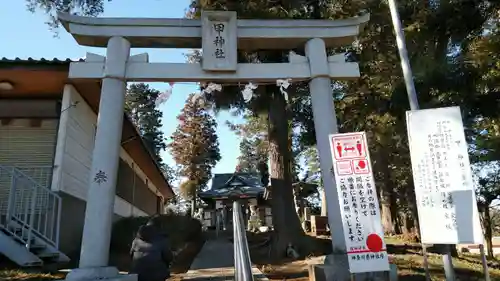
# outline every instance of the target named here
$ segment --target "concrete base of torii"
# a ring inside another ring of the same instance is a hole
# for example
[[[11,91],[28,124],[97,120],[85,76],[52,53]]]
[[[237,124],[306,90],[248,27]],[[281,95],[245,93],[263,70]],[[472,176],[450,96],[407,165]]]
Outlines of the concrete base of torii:
[[[309,277],[309,281],[327,281],[340,280],[337,275],[335,271],[335,267],[333,264],[333,255],[326,255],[325,259],[323,264],[313,264],[309,265],[308,271]],[[398,281],[397,265],[393,264],[390,264],[390,271],[367,273],[360,273],[352,275],[350,281]]]

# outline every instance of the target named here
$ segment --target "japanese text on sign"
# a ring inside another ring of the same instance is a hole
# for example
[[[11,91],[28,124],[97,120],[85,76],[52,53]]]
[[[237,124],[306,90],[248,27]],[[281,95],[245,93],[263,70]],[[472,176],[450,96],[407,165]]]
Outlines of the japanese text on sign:
[[[460,111],[459,107],[442,108],[407,112],[408,133],[410,141],[410,148],[414,182],[422,239],[423,243],[455,244],[462,243],[482,244],[482,237],[468,156],[468,148],[466,143]]]
[[[214,56],[218,59],[222,59],[225,58],[224,46],[225,42],[224,34],[225,28],[225,24],[222,22],[217,22],[213,24],[213,28],[215,32],[216,35],[214,40],[213,43],[215,46]]]
[[[202,11],[201,15],[202,27],[202,55],[201,66],[204,71],[231,71],[233,72],[237,70],[237,50],[238,45],[237,22],[237,16],[235,11]]]
[[[329,136],[333,162],[333,168],[340,204],[347,253],[349,258],[349,268],[351,273],[382,271],[390,270],[384,241],[378,202],[367,146],[365,133],[353,133],[351,134],[338,134]]]

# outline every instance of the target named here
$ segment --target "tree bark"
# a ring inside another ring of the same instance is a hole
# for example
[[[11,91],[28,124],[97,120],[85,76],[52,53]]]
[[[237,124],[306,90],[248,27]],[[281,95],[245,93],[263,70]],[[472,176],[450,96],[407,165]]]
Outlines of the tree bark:
[[[397,192],[394,188],[391,190],[390,199],[390,209],[394,231],[394,234],[401,234],[401,227],[399,223],[398,217],[399,209],[397,202]]]
[[[400,218],[402,226],[402,233],[404,236],[408,236],[409,235],[411,231],[410,220],[408,215],[406,212],[402,212],[400,215]]]
[[[408,229],[414,236],[416,240],[421,241],[420,232],[418,217],[418,213],[416,201],[416,197],[413,184],[411,182],[407,187],[407,191],[406,193],[409,213],[411,217],[411,223],[407,225],[412,229]]]
[[[382,200],[381,204],[382,224],[385,235],[386,234],[392,235],[396,233],[395,232],[394,226],[392,222],[392,217],[390,208],[390,204],[383,198],[387,196],[384,194],[383,187],[381,190],[381,196],[383,200]]]
[[[389,175],[388,174],[388,169],[381,167],[384,170],[382,186],[379,188],[380,192],[381,206],[382,224],[385,235],[386,234],[394,235],[395,233],[393,211],[394,207],[392,205],[392,199],[394,191],[393,190],[390,182],[388,179]],[[384,165],[384,163],[381,164]]]
[[[321,216],[327,216],[327,205],[326,194],[324,189],[323,187],[320,191],[321,201]]]
[[[196,204],[197,206],[196,201],[196,194],[193,199],[191,201],[191,217],[194,217],[196,213],[196,206],[197,208]]]
[[[271,177],[272,197],[271,201],[272,207],[272,215],[274,231],[275,235],[273,252],[276,257],[282,257],[286,255],[286,249],[288,244],[292,244],[296,249],[300,251],[301,243],[304,233],[300,221],[296,212],[292,187],[292,178],[290,166],[291,154],[288,143],[288,127],[286,109],[286,102],[282,94],[274,87],[267,87],[271,90],[266,93],[271,96],[268,109],[269,123],[268,129],[269,133],[270,179]]]
[[[494,257],[492,240],[493,233],[492,235],[492,224],[490,210],[489,205],[484,206],[484,215],[483,224],[486,243],[487,253],[488,258],[492,258]]]
[[[375,166],[379,172],[379,177],[380,181],[378,186],[380,203],[381,207],[381,216],[383,229],[385,234],[395,235],[393,211],[391,211],[395,208],[391,205],[393,201],[392,199],[394,191],[392,185],[390,178],[390,173],[388,157],[383,153],[379,153],[383,151],[383,147],[380,147],[375,155],[376,162]]]

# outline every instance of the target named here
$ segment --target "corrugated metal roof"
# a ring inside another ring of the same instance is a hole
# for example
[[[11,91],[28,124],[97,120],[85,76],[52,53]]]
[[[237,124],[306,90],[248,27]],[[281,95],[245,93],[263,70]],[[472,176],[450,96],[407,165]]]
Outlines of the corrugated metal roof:
[[[23,63],[36,64],[57,65],[67,65],[72,62],[76,62],[78,61],[82,62],[85,61],[83,58],[75,60],[70,58],[62,59],[55,58],[51,59],[42,58],[40,59],[35,59],[30,57],[26,58],[21,58],[17,57],[13,59],[4,57],[0,58],[0,63]]]

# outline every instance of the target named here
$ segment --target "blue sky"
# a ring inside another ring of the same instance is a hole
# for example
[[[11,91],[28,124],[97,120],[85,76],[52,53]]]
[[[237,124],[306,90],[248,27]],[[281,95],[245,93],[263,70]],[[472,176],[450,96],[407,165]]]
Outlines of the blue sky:
[[[77,59],[85,56],[87,51],[104,55],[106,49],[84,47],[77,44],[74,40],[64,29],[60,29],[58,38],[54,38],[54,33],[50,31],[45,23],[48,18],[43,12],[31,13],[26,10],[25,1],[19,0],[15,1],[11,0],[0,12],[0,57],[15,58],[15,57],[26,58],[31,57],[37,59],[68,58]],[[165,18],[182,18],[189,4],[188,0],[127,0],[106,2],[104,17],[142,17]],[[218,132],[222,158],[213,171],[214,173],[229,172],[234,171],[239,153],[239,139],[225,124],[226,119],[241,123],[241,119],[232,117],[228,112],[222,112],[217,115],[218,127]],[[169,100],[160,106],[164,116],[163,121],[163,131],[166,136],[170,136],[177,126],[176,116],[180,113],[188,94],[197,90],[196,84],[175,84],[173,93]],[[184,54],[189,50],[176,49],[133,49],[131,54],[149,52],[150,61],[175,62],[185,62]],[[163,91],[168,85],[164,83],[150,83],[155,88]],[[162,155],[167,164],[175,164],[167,151]]]

